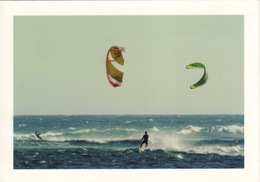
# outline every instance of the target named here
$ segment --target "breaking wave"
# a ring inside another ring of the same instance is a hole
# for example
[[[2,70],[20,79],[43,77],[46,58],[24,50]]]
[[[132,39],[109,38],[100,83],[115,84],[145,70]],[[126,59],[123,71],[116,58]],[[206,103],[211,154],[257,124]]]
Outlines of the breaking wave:
[[[196,133],[200,132],[203,128],[195,126],[190,125],[177,132],[177,134],[181,134],[186,135],[194,133]]]
[[[243,134],[244,132],[244,128],[243,126],[233,125],[229,125],[227,126],[215,126],[210,129],[210,132],[223,132],[233,134]]]

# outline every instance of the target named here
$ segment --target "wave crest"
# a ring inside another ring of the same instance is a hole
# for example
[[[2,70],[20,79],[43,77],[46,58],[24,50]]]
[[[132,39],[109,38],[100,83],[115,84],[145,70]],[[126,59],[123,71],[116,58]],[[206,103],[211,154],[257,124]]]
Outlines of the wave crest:
[[[239,156],[237,155],[243,156],[244,154],[244,147],[240,145],[235,145],[237,146],[210,146],[196,147],[188,149],[187,148],[187,152],[191,153],[202,154],[217,154],[222,155],[235,156]]]
[[[194,133],[196,133],[200,132],[203,128],[195,126],[190,125],[177,132],[177,134],[181,134],[186,135]]]
[[[229,125],[227,126],[215,126],[211,128],[210,132],[223,132],[233,134],[243,134],[244,132],[244,128],[243,126],[233,125]]]

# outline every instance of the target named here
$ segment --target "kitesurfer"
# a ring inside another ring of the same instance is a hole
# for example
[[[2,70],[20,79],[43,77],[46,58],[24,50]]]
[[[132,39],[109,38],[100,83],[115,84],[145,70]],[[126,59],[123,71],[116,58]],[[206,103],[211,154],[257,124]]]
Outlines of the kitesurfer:
[[[36,137],[42,140],[41,136],[40,138],[41,133],[38,133],[36,130],[35,133]]]
[[[141,140],[140,149],[145,142],[146,146],[145,147],[149,146],[148,145],[148,141],[149,135],[148,136],[147,131],[145,131],[145,133],[142,138]]]

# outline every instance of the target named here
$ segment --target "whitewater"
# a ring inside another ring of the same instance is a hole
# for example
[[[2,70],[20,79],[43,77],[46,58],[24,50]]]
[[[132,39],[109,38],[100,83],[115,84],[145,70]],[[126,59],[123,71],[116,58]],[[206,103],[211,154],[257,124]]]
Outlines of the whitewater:
[[[150,169],[167,168],[171,169],[182,168],[244,168],[244,115],[58,115],[48,116],[44,116],[14,116],[14,169]],[[145,131],[147,131],[149,136],[148,148],[144,147],[140,149],[140,141]],[[35,136],[35,131],[41,133],[42,141]]]

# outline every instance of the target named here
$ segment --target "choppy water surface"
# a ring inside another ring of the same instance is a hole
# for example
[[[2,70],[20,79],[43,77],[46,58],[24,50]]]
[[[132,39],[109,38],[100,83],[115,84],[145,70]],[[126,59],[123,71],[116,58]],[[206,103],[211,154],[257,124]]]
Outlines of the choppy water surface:
[[[76,116],[14,116],[14,168],[17,169],[153,169],[168,168],[172,169],[177,168],[244,168],[244,117],[241,115],[172,115],[163,116],[159,115],[137,116],[133,115],[123,116],[100,115]],[[147,131],[149,135],[149,144],[147,148],[139,148],[144,131]],[[36,130],[41,133],[42,140],[38,139],[34,134]]]

